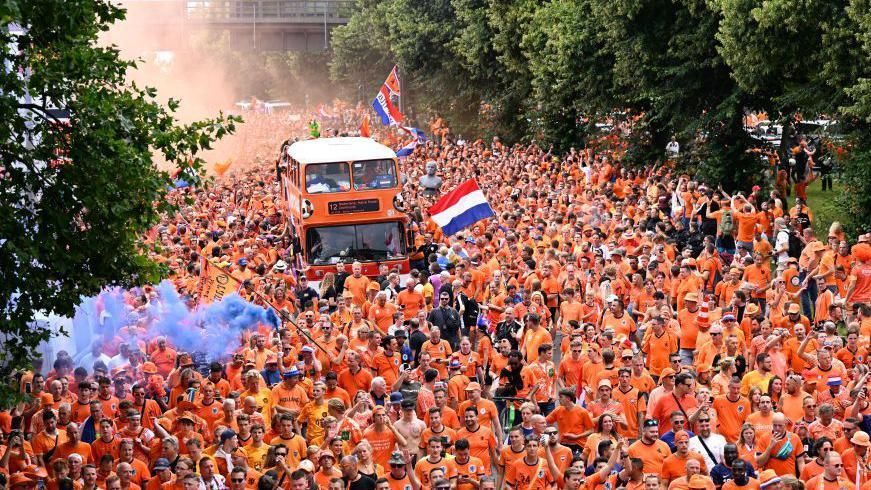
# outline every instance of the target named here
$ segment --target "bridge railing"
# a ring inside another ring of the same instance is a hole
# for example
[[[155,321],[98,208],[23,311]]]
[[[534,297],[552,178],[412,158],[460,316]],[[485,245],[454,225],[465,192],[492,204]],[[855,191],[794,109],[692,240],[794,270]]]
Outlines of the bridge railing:
[[[309,23],[313,22],[346,23],[351,16],[355,5],[354,0],[230,0],[222,1],[209,0],[205,1],[188,1],[186,14],[189,20],[212,22],[290,22]]]

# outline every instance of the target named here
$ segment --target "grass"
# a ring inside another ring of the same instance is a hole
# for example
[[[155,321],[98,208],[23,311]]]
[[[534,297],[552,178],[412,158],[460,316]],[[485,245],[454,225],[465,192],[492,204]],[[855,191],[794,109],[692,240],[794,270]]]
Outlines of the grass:
[[[842,221],[842,212],[838,207],[835,201],[838,196],[843,192],[843,188],[837,180],[834,183],[833,190],[822,191],[821,180],[816,180],[810,184],[807,190],[808,199],[807,203],[814,215],[813,223],[812,224],[817,237],[823,237],[827,236],[829,227],[833,221]]]

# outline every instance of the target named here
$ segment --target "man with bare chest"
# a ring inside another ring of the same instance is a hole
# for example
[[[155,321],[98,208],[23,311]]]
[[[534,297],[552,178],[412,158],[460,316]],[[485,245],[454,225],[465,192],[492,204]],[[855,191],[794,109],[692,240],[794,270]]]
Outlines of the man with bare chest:
[[[426,427],[425,423],[417,417],[415,410],[415,403],[411,400],[405,400],[401,402],[402,417],[394,423],[395,428],[401,433],[406,440],[407,444],[400,449],[407,450],[413,461],[416,461],[422,434]]]

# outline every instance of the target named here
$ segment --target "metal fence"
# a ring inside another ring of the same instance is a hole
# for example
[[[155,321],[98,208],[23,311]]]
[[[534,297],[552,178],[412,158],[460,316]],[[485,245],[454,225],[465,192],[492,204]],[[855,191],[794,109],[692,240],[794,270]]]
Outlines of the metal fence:
[[[335,24],[347,22],[354,8],[355,2],[351,0],[246,0],[236,1],[187,1],[187,16],[189,20],[212,22],[250,22],[254,21],[298,23],[326,22]]]

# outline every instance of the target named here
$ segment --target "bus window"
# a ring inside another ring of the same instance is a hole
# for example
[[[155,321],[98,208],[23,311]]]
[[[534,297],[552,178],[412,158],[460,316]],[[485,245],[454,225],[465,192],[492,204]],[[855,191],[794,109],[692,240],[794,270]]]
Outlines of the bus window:
[[[325,193],[342,192],[350,190],[350,174],[349,165],[344,162],[334,163],[310,164],[305,167],[306,191],[309,193]]]
[[[306,242],[308,262],[313,265],[334,264],[342,260],[375,261],[393,259],[404,256],[406,252],[402,224],[397,222],[378,223],[310,228],[306,233]]]
[[[395,173],[395,162],[389,158],[382,160],[375,160],[354,162],[353,167],[354,185],[356,190],[381,189],[393,188],[397,185],[397,181]]]

